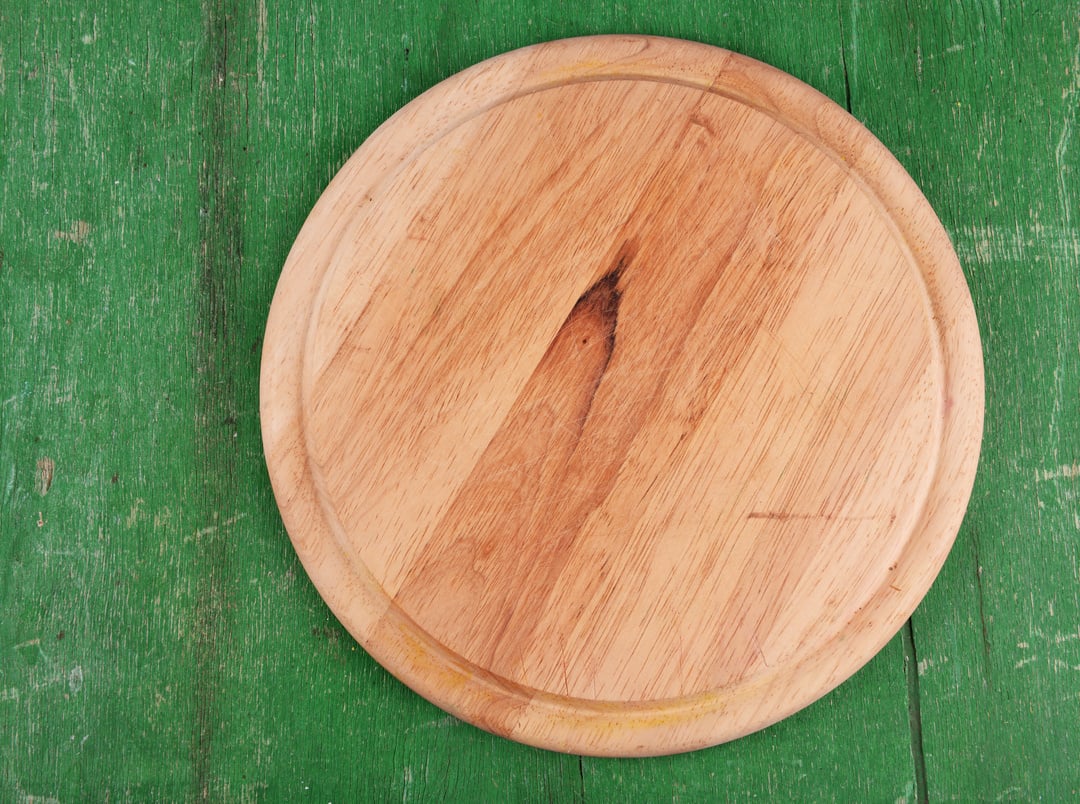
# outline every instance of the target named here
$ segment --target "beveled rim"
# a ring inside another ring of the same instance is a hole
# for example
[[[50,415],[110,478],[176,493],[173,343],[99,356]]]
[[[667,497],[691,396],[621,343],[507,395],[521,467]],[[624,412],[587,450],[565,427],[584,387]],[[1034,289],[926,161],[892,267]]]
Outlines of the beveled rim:
[[[643,755],[673,753],[723,742],[766,726],[808,705],[851,675],[882,648],[917,606],[939,571],[960,526],[974,480],[983,418],[983,368],[977,323],[964,276],[943,228],[917,186],[882,144],[840,107],[799,80],[752,59],[707,45],[654,37],[604,36],[555,41],[507,53],[456,74],[414,100],[383,124],[350,158],[313,208],[287,259],[272,304],[264,342],[260,393],[264,446],[272,484],[288,533],[313,583],[344,626],[390,672],[441,707],[474,724],[516,740],[551,749],[601,755]],[[612,78],[675,82],[720,94],[768,114],[807,139],[844,168],[880,206],[921,275],[938,332],[944,374],[941,450],[927,505],[893,572],[891,588],[878,590],[839,633],[797,661],[763,677],[693,697],[637,704],[585,701],[521,687],[469,663],[430,637],[388,598],[366,568],[342,548],[335,517],[322,506],[318,477],[309,460],[304,427],[305,345],[314,322],[319,293],[340,241],[349,235],[351,210],[446,132],[501,102],[549,87]],[[798,696],[791,689],[794,677],[801,680]]]

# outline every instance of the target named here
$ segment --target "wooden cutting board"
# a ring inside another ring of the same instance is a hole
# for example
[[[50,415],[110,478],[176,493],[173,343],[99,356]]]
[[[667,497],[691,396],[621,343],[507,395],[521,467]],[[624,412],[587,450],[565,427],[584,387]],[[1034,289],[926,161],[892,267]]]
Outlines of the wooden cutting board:
[[[503,55],[450,78],[393,115],[350,159],[315,206],[287,260],[270,313],[262,364],[262,421],[267,463],[286,527],[312,580],[342,623],[378,661],[417,692],[481,728],[538,746],[589,754],[641,755],[693,750],[761,728],[808,704],[852,674],[893,636],[930,586],[958,530],[973,483],[982,430],[983,378],[978,328],[964,277],[945,233],[923,195],[888,151],[841,108],[796,79],[745,57],[705,45],[647,37],[596,37],[548,43]]]

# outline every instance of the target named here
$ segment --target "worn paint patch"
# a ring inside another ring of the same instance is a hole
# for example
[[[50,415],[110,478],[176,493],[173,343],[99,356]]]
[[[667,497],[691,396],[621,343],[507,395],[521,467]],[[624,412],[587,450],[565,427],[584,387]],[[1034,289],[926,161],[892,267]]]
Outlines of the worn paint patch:
[[[1041,482],[1052,481],[1060,479],[1068,479],[1080,477],[1080,463],[1073,463],[1071,464],[1064,464],[1055,468],[1049,469],[1035,470],[1035,478],[1036,482]]]
[[[82,220],[76,220],[71,225],[67,231],[59,230],[53,232],[55,238],[68,241],[75,243],[83,243],[87,238],[91,232],[91,228],[90,224]]]
[[[43,659],[47,659],[41,648],[40,642],[40,638],[35,638],[15,645],[14,650],[20,655],[27,665],[32,667],[37,665]]]
[[[264,64],[268,54],[268,39],[267,35],[268,23],[268,16],[266,0],[257,0],[256,11],[256,44],[257,50],[256,69],[257,81],[260,88],[265,87],[265,77]]]
[[[1080,627],[1076,632],[1068,633],[1059,633],[1055,635],[1053,641],[1055,645],[1060,645],[1064,643],[1080,640]]]
[[[21,799],[21,804],[60,804],[57,798],[50,796],[40,796],[28,794],[24,794]]]
[[[144,498],[136,498],[130,509],[129,513],[125,519],[125,527],[129,529],[133,527],[140,519],[143,515],[141,507],[145,502]]]
[[[84,33],[81,37],[81,42],[85,45],[90,45],[95,43],[98,38],[98,16],[95,14],[92,19],[92,27],[91,31]]]
[[[84,675],[81,665],[76,665],[69,671],[67,679],[69,692],[73,695],[77,694],[82,690],[84,682]]]
[[[1026,226],[1017,223],[1012,226],[990,225],[974,225],[957,228],[950,233],[958,256],[965,263],[976,262],[989,264],[1000,261],[1018,263],[1041,259],[1045,257],[1064,260],[1075,260],[1080,258],[1080,234],[1070,227],[1062,226],[1045,226],[1036,222]]]
[[[55,464],[54,460],[48,457],[42,457],[36,461],[37,474],[36,481],[36,490],[39,495],[44,496],[47,494],[52,485],[55,471]]]

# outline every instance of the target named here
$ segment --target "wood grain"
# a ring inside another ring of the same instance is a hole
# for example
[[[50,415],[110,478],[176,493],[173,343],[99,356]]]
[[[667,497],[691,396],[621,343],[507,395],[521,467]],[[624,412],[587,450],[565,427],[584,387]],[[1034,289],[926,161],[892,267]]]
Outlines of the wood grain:
[[[962,518],[977,460],[982,418],[982,367],[971,299],[945,234],[917,188],[883,147],[837,106],[787,75],[719,49],[657,38],[607,37],[550,43],[494,59],[443,83],[398,113],[355,154],[320,200],[289,256],[273,305],[263,356],[262,412],[268,463],[285,522],[308,572],[343,623],[386,667],[437,703],[485,728],[539,745],[587,753],[660,754],[723,741],[768,724],[818,697],[868,660],[905,620],[935,576]]]

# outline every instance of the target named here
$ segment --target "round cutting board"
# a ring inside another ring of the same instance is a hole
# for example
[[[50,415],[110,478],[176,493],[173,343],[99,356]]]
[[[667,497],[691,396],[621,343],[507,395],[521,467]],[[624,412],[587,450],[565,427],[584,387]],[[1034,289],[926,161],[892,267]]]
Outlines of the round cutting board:
[[[856,671],[897,632],[931,584],[957,533],[973,483],[983,424],[981,345],[968,288],[947,236],[924,197],[890,153],[846,112],[797,79],[745,57],[705,45],[647,37],[597,37],[545,43],[492,59],[446,80],[392,116],[348,161],[315,206],[289,255],[271,308],[262,361],[262,427],[271,480],[290,537],[313,582],[341,622],[378,661],[415,690],[462,719],[518,741],[575,753],[629,755],[672,753],[722,742],[763,727],[810,703]]]

